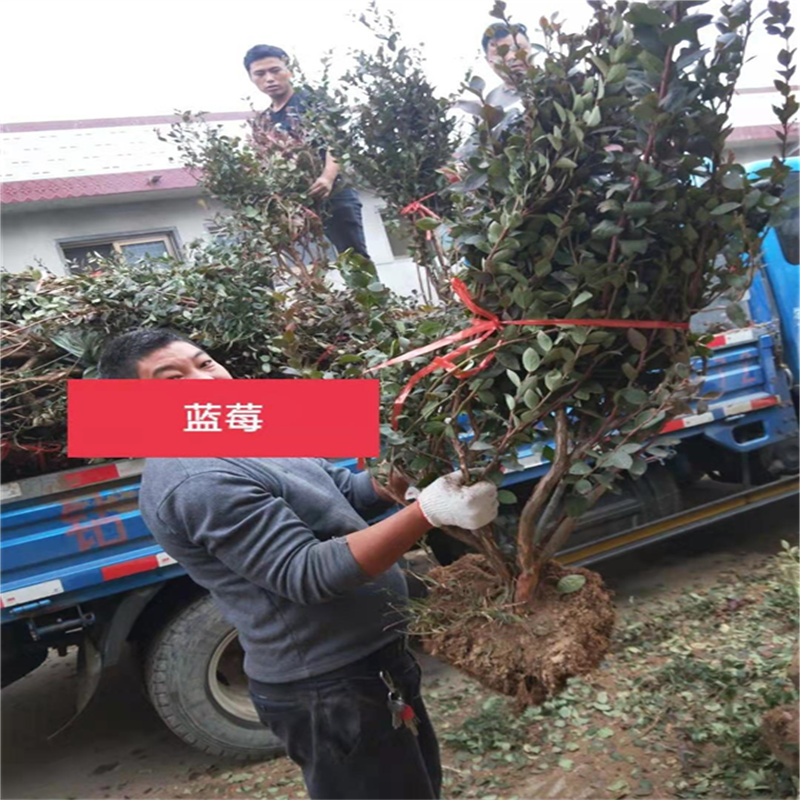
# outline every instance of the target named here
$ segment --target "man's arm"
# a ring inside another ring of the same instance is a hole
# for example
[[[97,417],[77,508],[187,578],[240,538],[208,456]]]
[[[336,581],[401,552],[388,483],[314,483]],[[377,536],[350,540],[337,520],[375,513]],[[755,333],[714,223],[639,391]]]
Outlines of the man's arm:
[[[326,198],[331,194],[334,182],[339,173],[339,165],[328,150],[326,151],[325,158],[325,165],[321,174],[309,189],[309,194],[313,197],[322,199]]]
[[[324,459],[320,458],[315,460],[329,475],[350,504],[361,514],[374,510],[376,505],[382,507],[379,511],[404,499],[409,484],[396,470],[391,473],[386,488],[377,480],[369,475],[367,471],[355,473],[344,467],[340,467]]]
[[[158,511],[160,518],[169,530],[182,533],[216,557],[230,569],[253,583],[302,605],[326,602],[349,592],[390,568],[416,542],[433,526],[452,525],[473,529],[488,524],[497,514],[496,488],[485,481],[465,488],[456,475],[442,477],[421,492],[419,501],[368,528],[326,541],[319,541],[282,498],[274,496],[261,484],[245,476],[224,472],[210,472],[192,476],[179,485],[163,502]]]

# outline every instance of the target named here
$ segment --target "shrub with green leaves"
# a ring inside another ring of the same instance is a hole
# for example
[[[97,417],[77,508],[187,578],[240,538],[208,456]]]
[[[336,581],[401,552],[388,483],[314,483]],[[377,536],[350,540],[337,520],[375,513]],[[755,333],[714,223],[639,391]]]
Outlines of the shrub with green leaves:
[[[247,245],[243,253],[250,262],[260,262],[273,271],[277,280],[310,286],[320,283],[328,271],[333,250],[324,235],[323,220],[326,211],[325,201],[316,202],[308,194],[308,189],[323,169],[322,152],[310,132],[298,128],[297,135],[253,125],[249,134],[229,135],[220,126],[207,124],[201,116],[186,112],[162,139],[175,145],[182,164],[195,172],[205,190],[225,206],[226,212],[217,219],[223,232]]]
[[[671,441],[657,435],[664,422],[686,410],[695,390],[689,360],[707,353],[703,338],[679,327],[713,301],[729,297],[731,318],[740,318],[735,300],[743,294],[759,261],[760,237],[769,221],[784,212],[779,196],[788,170],[779,159],[753,177],[726,150],[731,101],[756,16],[749,2],[723,5],[717,20],[702,11],[703,2],[613,3],[590,0],[596,18],[586,31],[570,34],[556,21],[541,20],[541,48],[523,72],[508,72],[506,78],[518,93],[521,111],[504,112],[477,77],[467,87],[474,99],[461,105],[475,115],[476,148],[461,167],[462,181],[452,187],[452,232],[465,267],[461,275],[477,305],[498,322],[478,344],[414,385],[390,436],[392,461],[424,484],[456,462],[465,474],[501,481],[502,469],[515,466],[517,448],[531,445],[551,466],[525,504],[518,526],[515,557],[500,551],[491,531],[453,532],[483,552],[516,588],[517,600],[529,600],[535,592],[543,563],[561,548],[580,516],[625,473],[641,477],[651,459],[667,456]],[[788,2],[770,2],[767,22],[771,33],[784,37],[790,29]],[[408,367],[387,373],[386,395],[396,395],[409,374]],[[779,113],[785,126],[797,104],[788,92]],[[713,21],[718,33],[712,47],[700,41]],[[516,31],[500,1],[492,13]],[[431,361],[428,355],[411,362],[415,370]],[[792,54],[782,49],[779,62],[786,67]],[[588,327],[569,324],[570,319],[588,321]]]
[[[352,51],[353,66],[329,89],[333,102],[327,106],[327,115],[318,111],[317,124],[326,141],[330,141],[337,156],[358,181],[378,194],[387,205],[383,215],[388,225],[394,225],[409,242],[412,257],[425,272],[439,295],[445,295],[450,274],[450,262],[439,240],[432,233],[439,225],[439,219],[449,212],[449,201],[440,192],[446,182],[439,170],[447,164],[456,148],[455,119],[448,111],[449,101],[437,96],[425,72],[422,52],[403,44],[391,13],[381,13],[373,1],[359,19],[375,37],[376,49]],[[414,211],[408,205],[421,200],[428,211]],[[433,300],[426,280],[421,279],[422,294]]]

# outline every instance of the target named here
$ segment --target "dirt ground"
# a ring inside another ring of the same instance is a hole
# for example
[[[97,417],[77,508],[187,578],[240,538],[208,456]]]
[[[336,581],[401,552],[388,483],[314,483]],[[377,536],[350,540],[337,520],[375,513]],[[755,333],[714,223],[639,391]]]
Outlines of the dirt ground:
[[[620,631],[610,656],[598,671],[573,683],[552,703],[521,716],[510,713],[506,701],[433,659],[422,657],[427,701],[442,744],[445,773],[444,797],[514,798],[737,797],[797,796],[784,777],[776,784],[777,766],[764,761],[758,743],[736,738],[734,746],[743,748],[735,774],[725,774],[724,739],[738,726],[726,726],[727,714],[737,720],[752,709],[735,707],[725,693],[724,676],[746,669],[756,689],[762,681],[788,692],[765,666],[787,656],[785,619],[767,624],[752,616],[764,599],[761,580],[767,555],[779,551],[781,539],[798,541],[797,506],[791,501],[597,566],[616,595]],[[306,797],[298,770],[286,759],[242,767],[218,762],[186,746],[165,729],[141,693],[132,664],[124,663],[109,677],[83,716],[50,741],[47,737],[69,718],[74,688],[74,655],[53,659],[2,692],[2,798],[233,798],[243,796],[281,800]],[[752,655],[727,671],[723,643],[734,658],[741,651]],[[723,779],[744,788],[734,795],[718,793]],[[747,770],[748,747],[763,761]],[[703,719],[687,720],[687,708],[702,708]]]

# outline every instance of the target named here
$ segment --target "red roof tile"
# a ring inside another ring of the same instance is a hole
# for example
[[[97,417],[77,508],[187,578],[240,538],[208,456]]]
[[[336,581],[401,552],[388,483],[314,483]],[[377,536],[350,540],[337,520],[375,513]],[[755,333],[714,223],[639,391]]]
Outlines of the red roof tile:
[[[38,202],[47,200],[147,192],[156,192],[171,189],[191,188],[197,185],[197,180],[188,169],[168,169],[136,172],[104,174],[100,175],[5,182],[0,188],[0,202],[4,204]]]

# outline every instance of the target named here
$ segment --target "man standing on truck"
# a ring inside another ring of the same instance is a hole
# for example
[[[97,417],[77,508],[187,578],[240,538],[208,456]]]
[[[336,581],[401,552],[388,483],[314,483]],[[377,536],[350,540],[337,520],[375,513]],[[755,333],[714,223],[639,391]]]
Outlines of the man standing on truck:
[[[509,25],[503,22],[490,24],[484,31],[480,42],[487,62],[503,82],[492,90],[487,98],[487,102],[503,109],[505,115],[495,128],[498,132],[503,130],[519,117],[522,111],[522,106],[519,94],[511,79],[510,73],[524,74],[529,66],[527,59],[532,49],[525,24],[517,23]],[[455,153],[456,160],[465,162],[474,152],[477,146],[477,131],[473,132]],[[453,180],[458,179],[458,167],[451,175]]]
[[[307,100],[302,92],[294,91],[288,53],[278,47],[260,44],[249,49],[244,58],[244,66],[252,83],[272,100],[270,107],[258,115],[253,122],[255,131],[278,129],[290,135],[300,137],[302,128],[302,118],[307,109]],[[327,201],[325,220],[325,233],[340,253],[350,248],[363,257],[369,258],[363,229],[362,206],[357,192],[354,188],[345,186],[339,174],[339,167],[329,150],[323,150],[324,167],[322,172],[309,189],[309,194],[314,200]]]
[[[475,530],[497,517],[497,489],[487,481],[464,487],[458,473],[441,477],[419,493],[417,501],[371,526],[364,520],[389,507],[409,487],[395,475],[388,490],[366,472],[356,474],[316,458],[147,458],[140,494],[141,516],[158,543],[183,566],[193,580],[208,590],[230,623],[238,629],[253,700],[260,718],[285,744],[288,755],[301,766],[311,798],[437,798],[442,787],[438,743],[420,694],[420,669],[408,648],[402,628],[406,583],[396,561],[430,529],[446,525]],[[172,331],[139,329],[120,336],[108,343],[99,365],[103,378],[230,380],[231,374],[201,348]]]

